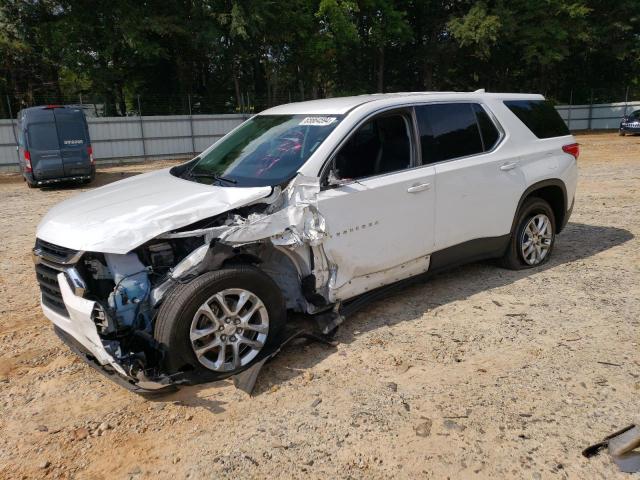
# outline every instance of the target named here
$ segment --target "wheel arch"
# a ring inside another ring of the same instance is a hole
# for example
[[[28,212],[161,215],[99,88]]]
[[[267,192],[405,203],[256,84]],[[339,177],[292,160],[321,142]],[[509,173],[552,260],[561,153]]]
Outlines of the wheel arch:
[[[553,179],[548,179],[537,182],[528,187],[522,195],[517,206],[511,228],[511,235],[515,231],[518,214],[524,202],[531,197],[538,197],[548,202],[555,216],[556,226],[556,233],[560,233],[565,226],[569,218],[567,192],[565,183],[560,179],[555,178]]]
[[[283,248],[263,243],[258,243],[253,245],[248,245],[249,251],[238,252],[231,255],[222,262],[221,268],[244,264],[253,266],[268,275],[278,286],[285,300],[287,308],[303,312],[307,310],[307,302],[303,293],[301,284],[305,271],[304,267],[295,254]]]

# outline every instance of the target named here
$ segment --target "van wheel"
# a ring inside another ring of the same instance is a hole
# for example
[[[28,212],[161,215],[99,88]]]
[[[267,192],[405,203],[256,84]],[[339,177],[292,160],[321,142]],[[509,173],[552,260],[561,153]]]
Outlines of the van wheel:
[[[187,284],[179,285],[170,292],[161,305],[156,320],[154,336],[164,349],[163,367],[169,374],[188,370],[198,376],[206,375],[207,380],[226,377],[240,372],[262,357],[277,340],[286,318],[284,300],[279,288],[269,276],[254,267],[241,265],[203,274]]]
[[[625,136],[625,132],[623,130],[619,130],[619,136]]]
[[[545,200],[535,197],[530,197],[524,202],[519,211],[515,229],[511,237],[507,251],[501,261],[502,266],[509,269],[517,270],[536,267],[548,261],[554,247],[556,227],[555,217],[549,204]]]

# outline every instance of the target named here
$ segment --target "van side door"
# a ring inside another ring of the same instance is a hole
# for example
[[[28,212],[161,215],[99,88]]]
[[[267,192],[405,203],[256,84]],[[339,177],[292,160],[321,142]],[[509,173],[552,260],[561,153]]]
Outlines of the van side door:
[[[518,202],[525,187],[525,180],[519,165],[519,157],[511,150],[502,148],[504,132],[486,106],[472,102],[450,102],[416,106],[416,116],[420,132],[423,162],[435,165],[437,187],[435,233],[435,251],[445,251],[432,257],[432,268],[436,268],[459,261],[486,257],[497,253],[506,247]]]

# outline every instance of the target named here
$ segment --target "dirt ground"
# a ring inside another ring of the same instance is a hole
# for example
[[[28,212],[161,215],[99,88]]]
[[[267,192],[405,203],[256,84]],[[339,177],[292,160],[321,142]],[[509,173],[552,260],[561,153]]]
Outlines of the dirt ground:
[[[558,237],[553,259],[542,269],[520,272],[505,271],[490,264],[473,264],[448,272],[373,304],[350,319],[339,329],[337,348],[315,345],[289,347],[262,371],[253,397],[245,396],[228,381],[187,388],[157,400],[146,400],[111,383],[79,360],[59,341],[39,307],[39,296],[30,255],[38,222],[50,206],[84,189],[29,190],[17,176],[0,176],[0,478],[7,478],[297,478],[625,478],[605,453],[587,461],[580,453],[585,446],[640,418],[640,137],[594,134],[578,136],[582,150],[576,207],[567,229]],[[163,165],[103,168],[92,187]]]

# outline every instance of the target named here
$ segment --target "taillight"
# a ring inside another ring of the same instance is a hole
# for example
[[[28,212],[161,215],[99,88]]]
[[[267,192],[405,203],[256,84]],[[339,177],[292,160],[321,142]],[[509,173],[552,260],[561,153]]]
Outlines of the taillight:
[[[92,147],[89,145],[87,148],[87,152],[89,156],[91,166],[92,165],[96,164],[95,163],[93,155]]]
[[[31,162],[30,153],[28,150],[24,150],[25,172],[31,173],[33,171]]]
[[[578,143],[574,143],[572,144],[564,145],[562,148],[563,151],[567,153],[572,155],[577,160],[579,156],[580,152],[579,145]]]

